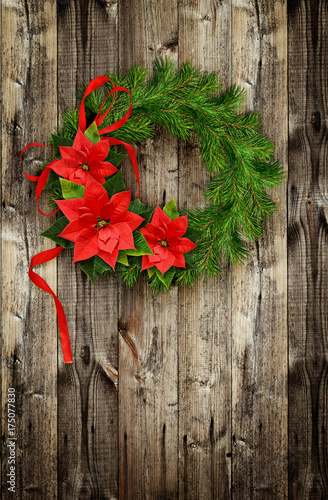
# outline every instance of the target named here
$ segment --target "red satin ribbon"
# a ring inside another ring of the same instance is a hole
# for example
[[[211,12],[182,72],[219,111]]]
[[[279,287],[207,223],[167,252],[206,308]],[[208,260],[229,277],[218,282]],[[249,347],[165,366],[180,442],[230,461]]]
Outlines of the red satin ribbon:
[[[55,302],[60,332],[63,355],[65,363],[72,363],[72,355],[69,335],[66,318],[62,304],[58,298],[43,278],[36,274],[32,269],[35,266],[49,261],[58,256],[62,251],[64,247],[58,246],[58,247],[48,250],[42,252],[33,257],[32,257],[29,269],[29,277],[34,284],[53,296]]]
[[[55,159],[47,165],[39,176],[34,176],[27,174],[22,170],[24,175],[31,181],[37,182],[36,191],[36,202],[39,213],[45,216],[49,216],[54,214],[58,212],[59,208],[53,212],[49,214],[44,213],[40,208],[38,203],[40,195],[45,185],[46,185],[51,168],[50,166],[58,160]],[[24,152],[30,147],[35,146],[39,146],[47,148],[52,150],[54,149],[39,143],[31,143],[24,147],[20,154],[20,165],[22,169],[21,158]]]
[[[36,274],[32,269],[35,266],[46,262],[58,256],[62,251],[64,247],[59,246],[53,249],[44,251],[32,257],[28,275],[32,282],[37,286],[53,296],[55,302],[60,332],[63,355],[65,363],[72,363],[72,356],[69,335],[66,318],[62,304],[58,298],[43,278]],[[100,117],[101,111],[108,97],[113,94],[119,91],[123,91],[128,93],[131,99],[131,104],[126,114],[116,122],[109,126],[99,130],[99,135],[106,134],[116,130],[126,123],[131,114],[133,105],[131,93],[124,87],[115,87],[114,84],[108,77],[102,76],[91,81],[87,87],[81,102],[79,113],[79,127],[83,133],[86,129],[85,99],[90,93],[106,82],[112,82],[113,88],[103,102],[94,121],[98,127],[110,111],[113,103]],[[40,176],[33,176],[22,172],[31,181],[37,182],[36,193],[36,202],[38,210],[42,215],[47,216],[52,215],[58,212],[59,208],[50,214],[45,214],[40,208],[38,203],[40,195],[47,182],[51,167],[57,160],[55,159],[45,167]],[[125,145],[133,166],[139,188],[138,199],[140,199],[140,182],[136,156],[135,152],[132,146],[117,139],[110,137],[101,137],[101,140],[106,140],[111,145]],[[39,143],[32,143],[25,146],[20,155],[20,165],[22,155],[29,147],[36,146],[51,148]]]
[[[131,104],[126,114],[116,122],[98,131],[100,136],[115,131],[125,124],[131,114],[133,105],[132,96],[127,88],[119,86],[115,87],[112,81],[107,77],[103,76],[96,78],[90,82],[86,89],[80,105],[79,114],[79,127],[83,133],[86,128],[85,99],[90,93],[106,82],[111,82],[113,86],[111,92],[107,95],[102,104],[94,121],[98,127],[110,111],[112,105],[100,116],[101,111],[107,99],[113,94],[120,91],[127,92],[131,99]],[[101,140],[107,140],[110,145],[124,145],[127,150],[133,166],[138,185],[138,199],[140,199],[140,180],[135,151],[132,146],[120,140],[108,137],[102,137]]]

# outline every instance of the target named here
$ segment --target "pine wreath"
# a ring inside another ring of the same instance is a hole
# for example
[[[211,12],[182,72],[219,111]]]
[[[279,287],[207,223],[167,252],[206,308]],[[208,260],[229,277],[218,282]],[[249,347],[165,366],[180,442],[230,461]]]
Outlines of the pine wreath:
[[[144,66],[134,65],[128,73],[108,74],[107,89],[110,96],[104,101],[104,93],[98,88],[84,98],[86,120],[84,138],[99,150],[100,138],[95,118],[101,113],[107,113],[102,123],[102,129],[113,129],[102,135],[114,139],[108,146],[105,158],[99,156],[97,166],[94,154],[90,156],[95,166],[92,186],[103,185],[98,197],[106,191],[108,198],[104,197],[104,205],[127,192],[119,166],[126,156],[115,141],[140,143],[156,134],[156,126],[163,127],[176,138],[186,142],[193,138],[197,139],[202,160],[211,175],[211,179],[204,193],[207,203],[205,208],[178,210],[173,199],[163,208],[148,205],[138,199],[129,201],[126,213],[135,214],[134,223],[130,223],[133,239],[129,249],[127,230],[125,244],[121,244],[116,259],[103,259],[101,251],[94,256],[75,259],[93,283],[102,274],[113,273],[131,288],[143,274],[153,292],[168,291],[173,283],[192,285],[196,278],[219,274],[223,261],[243,262],[248,254],[248,242],[262,237],[264,220],[277,208],[268,193],[285,179],[280,164],[273,159],[274,143],[261,133],[259,113],[242,113],[239,106],[245,99],[245,92],[234,85],[223,92],[218,74],[208,74],[186,62],[178,71],[170,59],[156,59],[151,76]],[[79,110],[64,111],[62,127],[49,139],[55,158],[43,167],[48,170],[44,187],[51,190],[51,203],[61,208],[58,219],[42,234],[65,248],[73,248],[76,244],[73,221],[75,216],[67,217],[76,199],[82,199],[86,191],[91,190],[82,179],[90,177],[92,167],[80,159],[89,146],[76,140],[79,127]],[[109,211],[105,219],[99,216],[94,226],[103,239],[99,245],[109,253],[115,242],[124,240],[110,222]],[[67,152],[72,150],[74,140],[78,142],[82,156],[67,160]],[[112,127],[126,115],[132,100],[133,104],[129,118],[118,128]],[[117,89],[127,88],[130,93],[113,91],[113,85]],[[71,175],[73,162],[80,167]],[[86,85],[78,96],[82,100]],[[163,254],[171,258],[159,260]],[[82,216],[88,211],[80,209]],[[105,242],[105,234],[111,234]]]

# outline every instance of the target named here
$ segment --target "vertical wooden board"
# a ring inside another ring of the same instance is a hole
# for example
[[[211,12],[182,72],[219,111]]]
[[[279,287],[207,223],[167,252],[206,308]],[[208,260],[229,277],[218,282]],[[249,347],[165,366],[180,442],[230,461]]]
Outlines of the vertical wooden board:
[[[278,206],[278,211],[266,224],[263,237],[258,244],[252,246],[250,255],[244,267],[235,267],[233,271],[232,310],[232,329],[233,333],[232,356],[232,427],[233,439],[232,456],[233,498],[239,499],[252,498],[287,498],[287,298],[286,201],[286,184],[273,192],[273,198]],[[233,59],[232,80],[247,90],[247,109],[261,111],[263,131],[276,142],[276,157],[286,168],[287,164],[287,45],[286,2],[264,1],[232,1],[232,55]]]
[[[225,266],[219,279],[211,278],[206,282],[198,282],[192,289],[180,289],[179,294],[179,488],[180,498],[189,499],[230,498],[231,466],[231,331],[230,327],[231,305],[231,283],[229,267]],[[209,0],[195,1],[184,0],[179,2],[179,65],[189,60],[195,65],[200,65],[205,71],[217,71],[221,77],[224,89],[230,82],[231,47],[230,40],[230,18],[231,4],[230,0],[219,2]],[[193,144],[181,145],[179,149],[179,203],[181,208],[204,206],[205,202],[202,196],[209,178],[206,168],[201,162],[198,148]]]
[[[28,142],[45,142],[56,120],[56,60],[56,5],[48,0],[43,2],[6,2],[2,4],[2,89],[3,93],[2,110],[2,313],[2,473],[2,498],[57,498],[57,472],[56,468],[57,452],[57,409],[56,388],[57,324],[53,299],[30,282],[27,274],[31,256],[54,245],[39,236],[53,218],[46,220],[38,213],[35,203],[35,185],[24,177],[19,166],[19,153]],[[36,174],[40,165],[48,156],[45,149],[32,148],[25,153],[23,164],[27,172]],[[52,288],[56,289],[56,262],[54,261],[37,270],[47,281]],[[8,421],[8,388],[15,389],[14,416],[14,421]],[[9,436],[8,422],[12,425],[15,463],[9,464]],[[9,466],[15,466],[15,493],[8,491]],[[43,209],[48,204],[42,203]]]
[[[71,337],[73,360],[73,365],[64,365],[61,352],[59,353],[58,401],[59,498],[96,498],[109,499],[118,498],[118,407],[117,384],[118,352],[117,327],[117,285],[113,278],[101,276],[94,286],[76,263],[72,268],[73,253],[66,250],[59,260],[58,277],[59,295],[64,305]],[[117,71],[117,6],[115,2],[75,1],[58,2],[58,72],[59,118],[65,108],[77,106],[76,93],[84,83],[109,71]]]
[[[178,433],[177,354],[177,321],[178,299],[177,290],[155,297],[146,283],[140,282],[135,289],[129,290],[122,285],[120,291],[119,389],[119,408],[120,498],[129,499],[177,498],[177,437]],[[134,3],[124,0],[120,0],[119,7],[120,68],[127,71],[133,63],[143,63],[151,69],[154,57],[168,55],[177,59],[177,2],[173,0],[165,2],[155,2],[144,0]],[[163,205],[173,197],[177,200],[178,186],[177,142],[162,130],[157,136],[138,147],[138,160],[141,182],[141,200],[146,203]],[[135,178],[127,173],[132,168],[127,166],[125,178],[128,186],[135,190]]]
[[[327,123],[328,7],[327,2],[288,1],[289,67],[289,167],[288,200],[289,213],[288,224],[288,294],[289,328],[289,493],[290,499],[328,498],[327,447],[327,304],[328,274],[327,243]]]

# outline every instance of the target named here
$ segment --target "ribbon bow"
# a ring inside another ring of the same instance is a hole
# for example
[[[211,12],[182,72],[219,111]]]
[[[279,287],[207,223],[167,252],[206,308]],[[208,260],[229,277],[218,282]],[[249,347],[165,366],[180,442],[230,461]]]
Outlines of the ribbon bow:
[[[51,260],[59,255],[63,249],[62,245],[55,248],[44,251],[38,254],[31,259],[28,275],[32,282],[40,288],[53,296],[56,307],[64,361],[66,363],[72,363],[72,355],[66,316],[61,302],[43,278],[42,278],[31,269],[35,266]],[[106,101],[110,96],[120,91],[127,92],[131,99],[131,104],[126,114],[116,122],[98,131],[99,135],[107,134],[119,129],[127,121],[131,114],[133,105],[131,93],[124,87],[119,86],[115,87],[114,83],[107,77],[101,76],[92,80],[87,87],[82,99],[79,111],[79,129],[83,134],[86,129],[85,98],[92,92],[106,82],[112,82],[113,88],[104,100],[95,118],[92,123],[95,122],[98,128],[110,111],[114,101],[113,101],[108,109],[101,115],[101,112]],[[49,216],[58,212],[59,208],[49,214],[45,214],[39,207],[39,198],[43,189],[47,183],[48,177],[53,165],[59,160],[54,159],[45,167],[40,176],[33,176],[23,172],[28,179],[37,183],[36,190],[36,202],[38,210],[43,216]],[[140,182],[136,156],[135,152],[132,146],[112,137],[101,137],[101,141],[107,141],[109,145],[124,145],[127,150],[133,166],[139,189],[138,194],[138,199],[140,199]],[[54,149],[39,143],[31,143],[24,147],[20,155],[20,164],[22,155],[30,147],[37,146],[45,147],[49,149]]]

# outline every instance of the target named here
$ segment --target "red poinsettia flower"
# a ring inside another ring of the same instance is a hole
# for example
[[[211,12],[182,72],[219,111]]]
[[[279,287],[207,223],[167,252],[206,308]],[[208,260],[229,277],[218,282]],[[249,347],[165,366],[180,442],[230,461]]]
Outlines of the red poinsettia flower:
[[[108,154],[109,150],[109,146],[108,141],[101,141],[94,144],[86,137],[79,128],[72,147],[63,146],[59,146],[62,159],[55,162],[51,168],[59,175],[68,180],[85,186],[90,176],[102,184],[105,182],[105,177],[113,174],[118,171],[115,166],[108,162],[104,161]]]
[[[194,249],[196,246],[190,239],[181,237],[186,233],[188,223],[187,216],[182,216],[172,220],[166,215],[160,207],[156,207],[151,223],[148,223],[145,228],[139,230],[147,241],[154,255],[145,255],[142,259],[142,270],[155,266],[163,275],[171,266],[181,267],[185,267],[185,260],[183,254]]]
[[[75,242],[73,263],[79,261],[84,260],[97,255],[110,265],[114,270],[119,250],[135,249],[132,231],[140,225],[144,219],[140,216],[127,210],[130,203],[131,191],[123,191],[114,195],[109,199],[105,188],[90,176],[87,182],[83,198],[56,201],[60,209],[70,221],[64,230],[58,235],[70,241]]]

